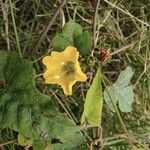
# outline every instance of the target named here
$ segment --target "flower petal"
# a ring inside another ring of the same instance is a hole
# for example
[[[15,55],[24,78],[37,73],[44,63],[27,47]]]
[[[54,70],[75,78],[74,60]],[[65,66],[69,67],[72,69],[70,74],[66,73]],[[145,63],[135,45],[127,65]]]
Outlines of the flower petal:
[[[76,62],[78,60],[79,54],[79,53],[76,48],[72,46],[69,46],[65,49],[64,54],[66,58],[67,59],[71,61]]]
[[[87,76],[83,73],[79,64],[79,62],[76,62],[76,80],[79,81],[86,81],[87,80]]]
[[[42,59],[42,63],[45,65],[49,65],[50,63],[49,62],[51,58],[51,56],[47,56]]]
[[[76,74],[70,74],[72,75],[65,76],[61,79],[63,80],[60,80],[59,85],[61,85],[61,87],[62,87],[65,94],[67,95],[71,95],[72,93],[72,87],[76,82],[77,81],[75,75]]]
[[[44,75],[45,81],[46,83],[50,83],[55,84],[59,82],[60,78],[61,71],[59,70],[55,70],[51,69],[53,70],[47,70],[45,71],[43,77]]]
[[[86,81],[87,80],[87,76],[81,71],[78,71],[76,76],[76,80],[79,81]]]
[[[62,61],[64,64],[65,62],[66,64],[65,59],[63,52],[53,52],[52,51],[51,56],[48,56],[44,57],[42,61],[44,65],[45,64],[48,70],[49,69],[53,69],[57,68],[57,70],[59,66],[59,68],[62,67]]]
[[[66,60],[64,54],[64,52],[58,52],[54,51],[51,53],[51,57],[57,61],[61,62],[59,61],[65,61]]]
[[[62,87],[65,94],[66,95],[72,95],[72,87],[76,82],[76,80],[72,81],[71,81],[67,83],[61,83],[61,87]]]
[[[48,83],[54,84],[58,84],[62,87],[65,94],[67,95],[71,95],[72,93],[72,86],[78,81],[86,81],[87,77],[86,76],[81,70],[78,60],[79,56],[79,53],[76,48],[72,46],[68,46],[65,50],[64,52],[53,52],[52,51],[51,56],[47,56],[43,58],[42,62],[46,65],[46,70],[44,73],[45,82]],[[70,62],[74,64],[74,70],[72,73],[68,72],[68,69],[63,69],[66,67],[68,67]]]

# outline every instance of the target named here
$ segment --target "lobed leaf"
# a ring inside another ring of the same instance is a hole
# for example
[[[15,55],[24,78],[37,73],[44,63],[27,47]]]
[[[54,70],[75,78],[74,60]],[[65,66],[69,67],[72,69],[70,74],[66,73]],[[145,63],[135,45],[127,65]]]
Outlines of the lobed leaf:
[[[104,98],[109,108],[114,112],[115,112],[114,105],[113,107],[112,100],[115,105],[118,103],[116,102],[118,102],[120,110],[123,112],[131,112],[132,109],[131,106],[134,100],[134,96],[133,87],[132,85],[130,86],[127,85],[130,83],[131,78],[133,74],[133,72],[131,68],[129,67],[127,67],[126,70],[123,71],[119,76],[116,82],[111,86],[107,86],[107,91],[105,88],[104,94]],[[109,91],[109,95],[108,93]]]
[[[1,50],[0,55],[0,74],[5,85],[0,92],[0,129],[9,128],[13,129],[13,130],[17,131],[24,136],[34,141],[44,141],[48,140],[49,141],[54,138],[54,139],[58,139],[62,140],[64,136],[72,134],[80,130],[82,128],[76,126],[70,119],[63,115],[59,113],[56,107],[51,99],[47,95],[40,93],[37,89],[35,85],[35,72],[31,65],[29,61],[22,59],[15,53],[11,52],[8,53]]]

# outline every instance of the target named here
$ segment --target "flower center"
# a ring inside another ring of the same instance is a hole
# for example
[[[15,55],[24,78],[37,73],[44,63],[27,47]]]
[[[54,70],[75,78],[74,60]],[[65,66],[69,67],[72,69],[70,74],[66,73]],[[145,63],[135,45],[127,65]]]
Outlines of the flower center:
[[[75,71],[75,66],[74,62],[70,61],[69,62],[63,65],[63,71],[67,72],[66,73],[66,75],[69,75],[74,73]]]

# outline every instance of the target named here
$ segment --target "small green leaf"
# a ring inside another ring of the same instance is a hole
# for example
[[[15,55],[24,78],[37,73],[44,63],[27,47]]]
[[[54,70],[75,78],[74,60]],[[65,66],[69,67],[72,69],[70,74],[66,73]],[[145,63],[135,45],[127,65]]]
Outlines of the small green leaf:
[[[75,46],[79,51],[81,55],[85,55],[91,52],[92,48],[92,39],[90,34],[89,31],[85,31],[81,34],[83,35],[78,36],[74,41],[74,44]]]
[[[64,27],[61,33],[58,33],[52,40],[52,46],[54,51],[60,51],[64,50],[67,46],[74,46],[74,39],[75,39],[82,34],[82,27],[77,23],[71,20],[72,21],[67,22]]]
[[[68,22],[67,22],[64,27],[63,29],[63,33],[67,34],[69,37],[73,37],[73,39],[75,39],[82,34],[82,27],[77,23],[72,20]]]
[[[104,94],[104,98],[109,108],[114,112],[115,112],[114,105],[113,107],[112,100],[116,106],[117,102],[118,102],[120,110],[123,112],[131,112],[132,109],[131,106],[134,100],[134,97],[133,86],[128,86],[128,85],[133,74],[133,72],[131,68],[129,67],[127,67],[126,70],[123,71],[119,76],[116,82],[111,86],[106,87],[107,89],[107,90],[105,88]],[[108,92],[106,91],[108,90]],[[109,92],[109,94],[107,93]]]
[[[73,38],[72,37],[68,37],[70,36],[64,33],[59,33],[53,38],[52,42],[52,46],[54,51],[60,51],[64,50],[67,46],[69,46],[73,45]]]
[[[98,70],[94,79],[93,78],[92,86],[91,84],[90,88],[87,93],[85,102],[84,107],[83,113],[81,119],[81,123],[87,122],[88,123],[92,126],[99,126],[101,122],[102,109],[103,103],[102,91],[101,78],[101,72],[98,68]]]

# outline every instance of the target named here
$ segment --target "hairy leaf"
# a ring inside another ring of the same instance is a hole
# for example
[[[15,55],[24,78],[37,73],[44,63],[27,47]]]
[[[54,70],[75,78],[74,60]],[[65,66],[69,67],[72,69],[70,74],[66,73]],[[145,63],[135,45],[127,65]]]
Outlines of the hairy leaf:
[[[0,91],[0,129],[6,128],[10,128],[18,132],[26,137],[37,141],[46,140],[50,140],[54,138],[57,139],[63,139],[63,137],[71,134],[75,132],[80,130],[80,127],[76,127],[72,121],[65,116],[59,113],[52,101],[49,97],[44,94],[40,93],[37,89],[35,85],[35,72],[31,64],[27,60],[19,58],[17,54],[12,52],[7,53],[1,50],[0,55],[0,73],[2,80],[5,84],[3,88]]]

